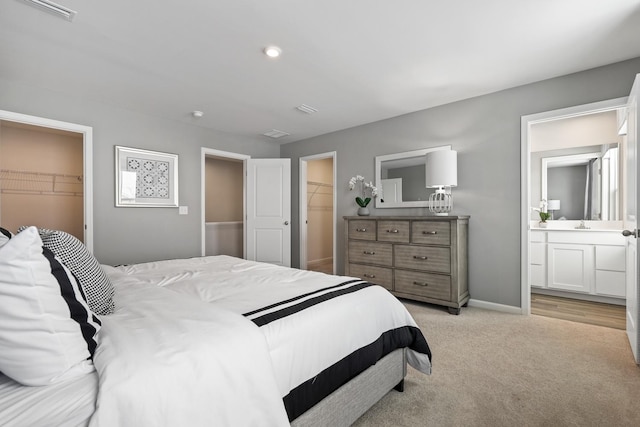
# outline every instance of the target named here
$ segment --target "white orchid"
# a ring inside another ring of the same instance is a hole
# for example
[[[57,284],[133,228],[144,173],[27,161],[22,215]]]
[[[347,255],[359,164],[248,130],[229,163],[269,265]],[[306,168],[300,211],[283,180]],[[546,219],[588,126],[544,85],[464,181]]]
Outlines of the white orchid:
[[[356,197],[356,203],[361,207],[366,207],[370,202],[372,198],[376,197],[378,193],[378,189],[374,186],[372,182],[366,182],[364,176],[360,175],[356,175],[349,180],[349,190],[354,190],[358,184],[361,196]],[[366,191],[369,190],[371,197],[366,197]]]

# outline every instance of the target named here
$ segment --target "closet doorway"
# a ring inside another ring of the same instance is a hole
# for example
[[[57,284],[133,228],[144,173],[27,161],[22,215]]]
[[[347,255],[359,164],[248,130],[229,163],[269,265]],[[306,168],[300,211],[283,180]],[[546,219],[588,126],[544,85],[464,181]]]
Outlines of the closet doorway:
[[[336,274],[336,262],[335,258],[336,248],[336,152],[329,152],[300,158],[300,269],[323,272],[329,274]]]
[[[202,256],[227,255],[241,258],[245,256],[244,238],[245,198],[245,161],[251,156],[203,148],[202,153],[202,171],[203,229]]]
[[[10,112],[0,111],[0,224],[15,233],[20,226],[29,225],[66,231],[79,239],[92,252],[92,197],[91,160],[92,129],[89,127]]]

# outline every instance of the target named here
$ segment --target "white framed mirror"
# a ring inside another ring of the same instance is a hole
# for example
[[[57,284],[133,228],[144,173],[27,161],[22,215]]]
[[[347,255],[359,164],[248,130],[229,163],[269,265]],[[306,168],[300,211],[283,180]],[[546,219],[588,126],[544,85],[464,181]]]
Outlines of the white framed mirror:
[[[541,198],[549,204],[548,209],[554,215],[553,219],[580,220],[619,220],[621,203],[619,175],[619,150],[617,144],[607,144],[600,146],[593,146],[601,151],[571,155],[542,157],[541,162]]]
[[[428,207],[429,194],[434,190],[425,188],[425,155],[429,152],[440,150],[452,150],[451,145],[437,147],[379,156],[375,156],[375,180],[379,193],[375,200],[375,208],[395,208]]]

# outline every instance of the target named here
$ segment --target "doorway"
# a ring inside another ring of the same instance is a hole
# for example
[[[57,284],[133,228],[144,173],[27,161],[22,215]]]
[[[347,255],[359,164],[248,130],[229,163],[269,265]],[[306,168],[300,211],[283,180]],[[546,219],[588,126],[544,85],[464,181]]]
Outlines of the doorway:
[[[16,233],[18,226],[29,225],[66,231],[82,241],[89,251],[93,251],[92,200],[92,128],[80,125],[4,111],[0,111],[0,220],[4,227]]]
[[[619,251],[624,251],[624,241],[619,231],[622,227],[624,173],[620,172],[616,178],[606,182],[598,177],[608,174],[611,157],[615,157],[613,164],[617,168],[624,164],[624,137],[618,135],[618,114],[626,105],[626,97],[522,117],[522,217],[521,230],[522,252],[521,305],[523,314],[532,314],[532,295],[548,295],[565,298],[569,302],[583,301],[624,306],[624,267],[615,262]],[[581,189],[562,192],[555,188],[549,190],[548,178],[556,175],[565,183],[577,182]],[[539,226],[539,210],[555,214],[554,220]],[[606,251],[612,254],[611,263],[605,266],[596,265]],[[590,227],[604,229],[602,233],[576,232]],[[605,235],[610,237],[601,247],[596,243]],[[600,131],[605,128],[609,133],[605,137]],[[548,166],[560,166],[553,172]],[[589,159],[595,153],[597,158]]]
[[[202,148],[202,163],[201,167],[202,175],[202,213],[202,256],[227,255],[241,258],[245,257],[244,231],[245,205],[245,162],[250,156],[210,149]]]
[[[336,251],[336,152],[329,152],[300,158],[300,268],[335,275],[336,267],[335,255]]]
[[[291,198],[290,188],[291,184],[290,159],[253,159],[247,155],[211,149],[202,147],[201,152],[201,255],[229,255],[250,260],[271,263],[289,267],[291,263],[291,234],[290,230]],[[211,166],[219,170],[218,176],[209,174],[209,181],[207,168],[208,158]],[[207,222],[207,205],[216,216]],[[207,230],[215,234],[207,235]]]

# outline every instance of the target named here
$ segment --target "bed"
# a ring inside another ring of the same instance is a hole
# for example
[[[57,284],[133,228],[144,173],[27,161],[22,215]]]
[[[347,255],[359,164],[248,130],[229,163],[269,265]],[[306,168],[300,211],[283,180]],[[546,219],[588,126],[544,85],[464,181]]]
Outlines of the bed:
[[[0,358],[0,381],[0,420],[7,425],[79,425],[83,426],[142,425],[210,425],[213,419],[217,425],[349,425],[392,388],[401,390],[407,363],[426,374],[431,372],[431,353],[425,338],[403,305],[384,289],[356,278],[304,271],[225,256],[216,256],[154,262],[119,267],[99,266],[112,287],[113,313],[97,316],[100,325],[92,358],[93,371],[42,386],[29,387],[11,379]],[[0,247],[0,271],[3,263],[5,247]],[[0,279],[0,299],[7,283]],[[12,244],[24,231],[8,240]],[[34,238],[39,233],[31,229],[28,233]]]

